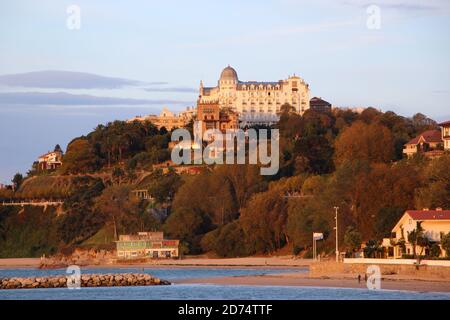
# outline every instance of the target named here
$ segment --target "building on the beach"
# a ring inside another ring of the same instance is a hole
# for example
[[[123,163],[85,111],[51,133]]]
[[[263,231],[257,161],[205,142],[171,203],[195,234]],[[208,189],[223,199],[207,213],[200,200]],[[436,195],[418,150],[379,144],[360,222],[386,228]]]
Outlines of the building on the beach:
[[[434,210],[425,209],[421,210],[407,210],[393,228],[391,238],[387,238],[383,239],[383,246],[385,249],[385,256],[388,258],[401,258],[405,255],[413,255],[414,251],[414,243],[409,243],[408,236],[413,232],[417,232],[418,228],[422,230],[422,236],[428,240],[428,246],[421,246],[416,243],[415,250],[416,254],[425,256],[430,254],[430,249],[433,244],[439,245],[441,252],[440,257],[447,255],[440,245],[440,242],[443,235],[450,233],[450,210],[443,210],[439,207]]]
[[[146,258],[175,258],[179,257],[179,240],[174,240],[164,239],[164,235],[163,232],[140,232],[135,235],[120,235],[118,241],[116,241],[117,257],[121,259]]]
[[[131,119],[127,120],[127,122],[132,122],[136,121],[143,122],[148,121],[152,123],[159,129],[163,127],[169,131],[175,128],[181,128],[187,125],[194,118],[195,114],[195,108],[188,107],[183,111],[177,114],[173,113],[166,107],[164,107],[161,113],[157,115],[137,116]]]
[[[38,169],[43,171],[48,170],[54,170],[58,168],[62,165],[62,158],[63,154],[61,150],[55,150],[42,155],[38,157]]]
[[[444,146],[444,141],[442,138],[442,134],[440,130],[427,130],[411,140],[405,144],[403,149],[403,153],[409,158],[418,153],[422,154],[427,157],[432,158],[440,156],[443,154]]]
[[[441,128],[441,137],[444,144],[444,150],[448,151],[449,149],[450,151],[450,120],[440,123],[439,125]]]
[[[287,104],[292,105],[297,113],[302,114],[309,109],[309,85],[301,78],[295,75],[291,76],[284,80],[270,82],[252,81],[242,81],[238,79],[237,72],[232,67],[228,66],[221,73],[217,86],[211,87],[205,87],[202,81],[200,82],[199,97],[199,103],[214,103],[218,102],[220,108],[230,108],[240,115],[249,114],[278,114],[282,105]]]
[[[332,107],[331,103],[328,102],[319,97],[313,97],[310,101],[310,109],[317,112],[330,112],[332,108]]]

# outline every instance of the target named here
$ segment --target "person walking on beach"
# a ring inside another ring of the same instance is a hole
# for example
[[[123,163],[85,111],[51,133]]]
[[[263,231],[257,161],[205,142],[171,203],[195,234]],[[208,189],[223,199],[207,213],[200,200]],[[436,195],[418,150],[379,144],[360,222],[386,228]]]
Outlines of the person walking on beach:
[[[360,285],[361,281],[361,276],[362,275],[358,274],[358,282]]]

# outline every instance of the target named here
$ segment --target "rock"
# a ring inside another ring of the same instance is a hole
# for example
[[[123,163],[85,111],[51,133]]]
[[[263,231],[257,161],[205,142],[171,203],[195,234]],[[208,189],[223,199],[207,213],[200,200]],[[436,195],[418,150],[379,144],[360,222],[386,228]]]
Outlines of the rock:
[[[100,274],[86,274],[81,276],[81,286],[86,287],[95,287],[128,286],[159,285],[169,285],[170,282],[157,278],[153,278],[151,275],[143,274],[123,273],[125,274],[108,274],[104,275]],[[0,278],[0,289],[38,288],[61,288],[67,285],[67,276],[50,276],[48,277],[29,277],[19,278],[15,277],[9,278]]]

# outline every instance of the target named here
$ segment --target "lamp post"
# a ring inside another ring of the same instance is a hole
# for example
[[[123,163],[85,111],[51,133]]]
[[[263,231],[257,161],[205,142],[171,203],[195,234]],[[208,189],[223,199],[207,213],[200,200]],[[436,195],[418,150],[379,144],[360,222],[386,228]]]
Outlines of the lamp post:
[[[335,221],[336,239],[336,262],[339,262],[339,255],[338,238],[338,211],[339,207],[336,206],[334,207],[335,211]]]

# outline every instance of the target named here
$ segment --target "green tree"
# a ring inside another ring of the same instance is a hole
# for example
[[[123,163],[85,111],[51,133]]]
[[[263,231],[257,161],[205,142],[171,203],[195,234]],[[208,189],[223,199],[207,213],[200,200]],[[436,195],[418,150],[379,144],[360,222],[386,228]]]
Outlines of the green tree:
[[[16,173],[11,181],[12,181],[14,190],[18,190],[20,187],[24,179],[21,173]]]
[[[172,169],[170,168],[168,172],[165,174],[160,170],[154,170],[151,175],[150,180],[148,187],[149,192],[154,199],[160,204],[172,201],[177,191],[183,183],[180,176]]]
[[[99,160],[95,154],[93,148],[89,142],[86,138],[78,138],[70,142],[67,148],[67,151],[63,158],[63,163],[60,172],[64,174],[73,174],[91,172],[95,170],[99,167]]]
[[[364,256],[368,258],[376,258],[379,253],[380,253],[382,249],[377,241],[372,239],[372,240],[367,241],[365,246],[363,250],[364,250]]]
[[[438,207],[445,208],[450,208],[450,170],[447,169],[450,167],[450,155],[447,154],[437,159],[433,159],[426,163],[424,168],[420,173],[420,177],[424,184],[416,190],[415,203],[417,208],[434,208]]]
[[[100,196],[96,198],[94,208],[97,213],[104,217],[104,220],[113,227],[115,239],[118,239],[119,232],[128,233],[136,230],[136,226],[140,226],[139,219],[140,211],[142,210],[139,206],[139,202],[137,198],[131,195],[131,191],[130,186],[124,185],[114,185],[105,189]]]
[[[245,233],[238,221],[234,221],[212,231],[208,233],[202,238],[201,243],[202,249],[205,251],[214,251],[218,255],[222,257],[241,257],[250,255],[254,253],[249,247],[248,243],[246,241],[247,238]]]
[[[250,199],[245,208],[241,210],[240,222],[247,238],[253,247],[253,250],[257,252],[270,252],[280,248],[285,245],[287,241],[286,232],[287,210],[287,200],[284,196],[284,189],[278,183],[272,183],[268,191],[256,194]]]
[[[54,152],[61,152],[62,154],[62,149],[59,144],[57,144],[54,149]]]
[[[436,258],[440,256],[441,254],[441,249],[439,245],[440,244],[434,243],[433,243],[430,248],[430,256]]]
[[[441,240],[441,244],[442,248],[446,251],[446,256],[450,258],[450,232],[445,235],[442,235]]]
[[[93,207],[94,203],[93,199],[101,194],[104,188],[103,180],[84,176],[85,177],[74,177],[70,193],[64,202],[64,210],[65,214],[58,217],[57,224],[57,233],[59,238],[67,245],[78,244],[96,233],[105,223],[105,219],[94,212]]]
[[[115,167],[112,172],[112,175],[113,179],[117,181],[119,185],[121,184],[122,180],[125,176],[125,172],[119,167]]]
[[[176,239],[180,239],[188,245],[189,251],[191,253],[198,253],[200,249],[200,243],[201,235],[209,231],[210,229],[210,222],[207,216],[200,212],[196,212],[190,209],[184,208],[180,208],[173,211],[169,216],[163,226],[164,231],[170,237]]]
[[[348,160],[364,160],[370,162],[389,162],[393,159],[394,153],[393,137],[390,131],[384,126],[376,123],[366,124],[360,121],[357,121],[339,135],[336,140],[335,145],[335,161],[337,165],[339,165]]]
[[[344,235],[344,243],[350,251],[352,254],[357,250],[359,249],[361,245],[362,237],[360,233],[353,227],[349,226],[346,231]]]
[[[413,248],[413,256],[416,257],[417,257],[417,250],[416,250],[418,243],[420,243],[422,238],[424,238],[423,229],[419,220],[415,229],[409,232],[408,233],[407,238],[409,243],[412,244]]]

